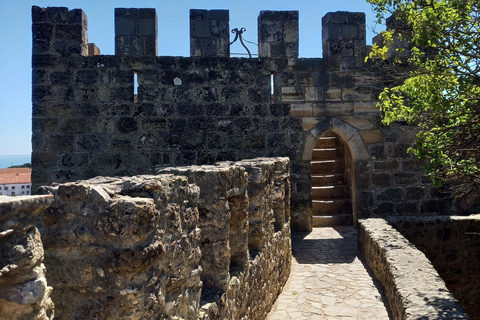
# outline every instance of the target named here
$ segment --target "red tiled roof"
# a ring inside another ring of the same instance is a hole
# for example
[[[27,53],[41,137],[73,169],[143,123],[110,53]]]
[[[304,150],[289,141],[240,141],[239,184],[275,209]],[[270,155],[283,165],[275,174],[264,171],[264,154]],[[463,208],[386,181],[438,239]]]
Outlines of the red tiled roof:
[[[22,184],[31,183],[31,168],[10,168],[6,169],[0,169],[0,184]]]

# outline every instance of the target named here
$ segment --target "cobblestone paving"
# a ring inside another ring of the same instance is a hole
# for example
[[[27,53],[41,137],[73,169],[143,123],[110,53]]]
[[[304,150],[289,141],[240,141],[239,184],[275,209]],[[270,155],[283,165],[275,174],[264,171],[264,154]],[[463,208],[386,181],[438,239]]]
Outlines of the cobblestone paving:
[[[300,320],[306,319],[311,320],[323,319],[332,320],[370,320],[374,319],[383,320],[390,319],[379,292],[361,260],[359,258],[357,248],[357,235],[355,227],[315,228],[311,233],[293,233],[292,238],[293,259],[291,276],[268,316],[266,320],[287,320],[291,319]]]

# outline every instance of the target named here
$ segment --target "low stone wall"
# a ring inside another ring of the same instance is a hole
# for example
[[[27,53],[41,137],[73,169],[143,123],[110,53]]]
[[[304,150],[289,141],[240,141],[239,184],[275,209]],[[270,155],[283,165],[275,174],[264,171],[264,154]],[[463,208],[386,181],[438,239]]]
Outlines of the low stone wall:
[[[393,219],[388,219],[389,223],[426,255],[446,284],[447,288],[454,294],[470,319],[480,319],[480,306],[479,302],[480,292],[480,215],[463,217],[432,217]]]
[[[288,278],[292,259],[290,236],[290,164],[288,158],[260,158],[238,162],[225,162],[212,166],[198,166],[163,169],[164,174],[113,178],[99,177],[88,180],[43,187],[40,192],[54,195],[19,198],[4,197],[0,203],[0,319],[53,319],[53,302],[55,302],[55,319],[211,319],[264,319]],[[34,227],[35,216],[44,210],[42,221],[42,244],[39,231]],[[50,287],[46,286],[45,269],[42,263],[45,248],[46,273]]]
[[[381,282],[385,289],[385,293],[389,302],[394,319],[469,319],[462,309],[425,255],[421,252],[383,219],[367,219],[358,221],[358,242],[359,248],[365,260],[376,277]]]
[[[52,288],[48,286],[45,276],[45,267],[43,263],[44,253],[40,234],[35,225],[36,216],[48,207],[53,200],[53,196],[28,196],[12,197],[0,196],[0,319],[31,319],[42,320],[53,319],[54,315],[53,311],[54,306],[50,296]]]
[[[203,268],[202,278],[203,284],[200,319],[264,319],[287,280],[290,272],[291,263],[290,220],[290,164],[288,158],[258,158],[236,162],[221,162],[213,166],[199,166],[179,167],[163,169],[159,172],[187,176],[189,181],[199,186],[201,191],[198,206],[200,214],[199,225],[201,232],[200,246],[203,253],[201,264]]]
[[[151,175],[120,178],[108,178],[102,177],[46,188],[55,195],[54,201],[42,216],[45,260],[49,282],[54,288],[52,296],[58,319],[159,319],[177,316],[186,319],[194,319],[198,311],[202,283],[200,279],[201,269],[199,265],[201,254],[199,245],[198,212],[196,204],[199,194],[199,188],[189,184],[185,177]]]

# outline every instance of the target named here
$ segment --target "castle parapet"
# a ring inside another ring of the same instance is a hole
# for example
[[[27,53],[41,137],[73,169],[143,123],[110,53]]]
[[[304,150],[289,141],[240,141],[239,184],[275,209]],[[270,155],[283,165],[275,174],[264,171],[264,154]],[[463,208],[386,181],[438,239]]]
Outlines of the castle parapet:
[[[340,61],[341,64],[347,64],[347,66],[360,66],[364,64],[364,59],[366,55],[366,26],[364,13],[346,12],[339,11],[327,13],[322,19],[323,58],[331,58]]]
[[[259,57],[280,58],[288,58],[290,61],[298,59],[299,45],[299,28],[298,30],[299,15],[299,11],[261,11],[258,17],[258,33]]]
[[[158,20],[156,10],[151,8],[144,8],[140,9],[134,8],[115,8],[115,54],[118,55],[143,56],[147,55],[152,56],[156,56],[158,53]]]
[[[229,23],[229,10],[208,10],[190,9],[190,53],[191,57],[230,57],[230,46]]]
[[[63,56],[68,56],[78,54],[88,56],[88,36],[87,32],[88,24],[88,20],[86,14],[80,9],[69,10],[67,7],[51,7],[43,8],[36,6],[32,6],[32,31],[33,39],[32,48],[33,54],[51,54]]]

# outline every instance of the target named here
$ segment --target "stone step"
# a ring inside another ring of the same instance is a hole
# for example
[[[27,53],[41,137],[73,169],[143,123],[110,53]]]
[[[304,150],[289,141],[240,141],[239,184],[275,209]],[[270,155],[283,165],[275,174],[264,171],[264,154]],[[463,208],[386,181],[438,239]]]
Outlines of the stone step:
[[[334,148],[338,147],[338,139],[335,137],[327,136],[329,137],[323,136],[318,139],[316,145],[315,144],[315,149]]]
[[[343,159],[340,148],[324,148],[322,149],[314,149],[312,155],[312,160],[330,160]]]
[[[312,226],[315,227],[324,227],[333,226],[348,225],[352,225],[353,223],[353,219],[351,214],[343,214],[339,215],[314,215],[313,217]]]
[[[332,199],[328,200],[312,200],[312,209],[313,215],[324,215],[345,214],[350,214],[352,210],[351,203],[349,199]]]
[[[341,185],[345,185],[346,183],[346,178],[345,174],[341,173],[337,173],[339,174],[313,174],[312,177],[312,186],[324,186]]]
[[[312,199],[315,200],[338,199],[348,199],[349,197],[349,187],[346,185],[340,185],[336,186],[328,186],[312,187]]]
[[[331,174],[334,173],[344,173],[345,171],[345,165],[343,160],[319,160],[317,161],[311,161],[311,164],[312,174],[319,173]]]

